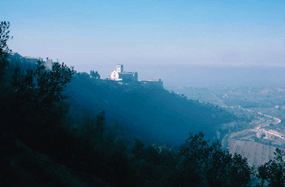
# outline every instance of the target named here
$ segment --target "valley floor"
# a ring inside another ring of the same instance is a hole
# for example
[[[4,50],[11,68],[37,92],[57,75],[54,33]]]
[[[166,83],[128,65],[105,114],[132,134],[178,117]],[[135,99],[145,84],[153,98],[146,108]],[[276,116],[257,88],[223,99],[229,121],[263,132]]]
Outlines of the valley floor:
[[[276,148],[285,149],[285,87],[261,86],[252,87],[246,86],[231,86],[209,87],[201,87],[181,86],[173,90],[184,95],[191,99],[196,99],[200,101],[210,102],[233,111],[238,116],[246,120],[236,121],[229,124],[222,125],[220,130],[218,130],[217,137],[221,140],[224,147],[228,148],[231,154],[237,153],[248,159],[249,165],[254,166],[252,165],[258,166],[267,162],[275,156],[274,153]]]
[[[247,158],[249,165],[253,166],[258,166],[267,162],[274,157],[274,153],[276,148],[281,148],[284,143],[285,145],[285,134],[280,132],[276,131],[276,127],[281,124],[281,120],[275,117],[257,112],[258,120],[254,120],[249,124],[250,128],[231,133],[225,136],[222,142],[224,146],[226,146],[231,154],[237,153],[242,155],[242,156]],[[243,110],[250,112],[255,112],[249,109],[244,109],[240,107]]]

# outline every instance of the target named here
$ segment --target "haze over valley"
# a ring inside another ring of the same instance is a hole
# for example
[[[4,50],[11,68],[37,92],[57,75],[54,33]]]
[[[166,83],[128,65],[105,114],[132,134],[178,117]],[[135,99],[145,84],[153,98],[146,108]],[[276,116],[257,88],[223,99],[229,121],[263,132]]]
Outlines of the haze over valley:
[[[285,186],[285,23],[285,0],[258,1],[254,0],[226,1],[200,0],[161,1],[155,0],[120,1],[112,0],[81,1],[53,0],[30,1],[20,0],[2,0],[0,4],[0,169],[0,186],[12,186],[31,187],[35,186],[82,187],[96,186],[103,187],[132,186],[141,187],[230,187],[249,186],[247,187]]]

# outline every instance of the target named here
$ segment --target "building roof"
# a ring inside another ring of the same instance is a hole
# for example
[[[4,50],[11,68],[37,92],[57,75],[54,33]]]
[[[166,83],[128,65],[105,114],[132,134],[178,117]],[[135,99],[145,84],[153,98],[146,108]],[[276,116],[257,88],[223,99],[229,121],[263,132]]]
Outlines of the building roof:
[[[157,79],[144,79],[142,80],[138,80],[141,81],[157,81],[157,82],[161,80]]]
[[[23,58],[30,59],[39,59],[39,56],[38,58],[34,57],[30,57],[26,56]]]
[[[120,74],[134,74],[136,72],[117,72]]]

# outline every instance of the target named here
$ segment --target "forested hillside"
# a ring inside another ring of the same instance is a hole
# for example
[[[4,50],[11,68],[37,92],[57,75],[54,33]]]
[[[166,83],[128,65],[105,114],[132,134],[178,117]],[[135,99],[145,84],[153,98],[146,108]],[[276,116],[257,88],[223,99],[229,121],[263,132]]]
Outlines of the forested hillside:
[[[94,186],[140,186],[144,187],[181,186],[203,186],[208,187],[225,186],[249,186],[256,176],[274,186],[284,185],[284,153],[278,150],[275,159],[258,168],[258,172],[254,173],[247,163],[246,159],[237,154],[232,155],[221,147],[219,142],[210,143],[204,139],[203,133],[196,134],[190,133],[176,150],[166,146],[158,146],[145,143],[144,134],[136,139],[130,149],[123,135],[118,136],[116,130],[105,121],[118,121],[126,127],[133,128],[138,126],[139,131],[144,130],[152,133],[147,141],[159,140],[169,142],[166,138],[172,134],[177,138],[191,127],[194,132],[199,130],[194,126],[200,126],[204,131],[212,123],[213,129],[221,123],[232,120],[233,116],[225,111],[212,105],[199,103],[161,89],[156,89],[134,85],[119,85],[91,79],[88,75],[75,74],[74,70],[63,63],[55,63],[51,70],[47,70],[42,61],[26,66],[20,57],[13,59],[8,57],[10,52],[7,43],[9,39],[9,22],[0,22],[0,97],[0,145],[0,186],[40,186],[44,187],[53,186],[63,187]],[[136,132],[131,129],[131,133]],[[154,138],[157,133],[158,137]]]
[[[73,116],[77,116],[76,111],[79,112],[84,108],[95,114],[103,110],[105,111],[107,120],[110,124],[115,123],[120,127],[130,130],[138,136],[148,140],[153,143],[166,143],[176,145],[184,141],[187,137],[189,132],[197,133],[203,130],[207,139],[215,140],[216,136],[216,131],[222,124],[230,122],[237,119],[234,115],[219,107],[209,103],[201,103],[196,100],[190,100],[185,97],[156,86],[146,84],[142,85],[138,83],[119,83],[115,81],[100,80],[91,77],[86,73],[76,73],[68,86],[66,92],[69,96],[68,100],[71,107],[71,113],[75,113]]]

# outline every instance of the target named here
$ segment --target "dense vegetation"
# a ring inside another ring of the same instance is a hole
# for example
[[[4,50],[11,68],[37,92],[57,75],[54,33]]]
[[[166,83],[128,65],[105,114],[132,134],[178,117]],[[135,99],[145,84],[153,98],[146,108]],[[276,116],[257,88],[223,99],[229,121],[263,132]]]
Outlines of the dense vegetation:
[[[164,89],[159,86],[155,86],[151,84],[127,83],[117,84],[119,82],[103,80],[99,80],[91,77],[86,73],[76,73],[73,78],[72,82],[68,85],[65,93],[70,96],[67,100],[70,104],[70,113],[74,116],[78,117],[82,110],[89,110],[89,113],[97,113],[103,110],[106,112],[106,118],[109,125],[116,124],[122,129],[128,129],[128,133],[124,133],[127,137],[130,131],[135,136],[150,142],[155,142],[159,144],[177,145],[184,141],[187,137],[189,132],[198,133],[203,129],[206,138],[215,141],[216,131],[222,124],[232,122],[238,118],[222,108],[209,103],[201,103],[196,100],[190,100],[185,97]]]
[[[117,131],[106,125],[106,113],[111,112],[109,108],[94,115],[79,111],[80,106],[73,104],[69,107],[68,103],[63,100],[67,97],[63,94],[64,88],[70,83],[75,72],[64,64],[55,63],[51,70],[47,70],[42,62],[27,67],[22,64],[7,60],[9,50],[7,44],[9,37],[9,23],[1,21],[0,30],[0,62],[1,68],[0,105],[1,109],[0,120],[0,182],[1,186],[214,186],[249,186],[253,176],[253,170],[247,165],[247,161],[239,155],[230,155],[218,142],[210,143],[204,140],[203,132],[195,135],[191,133],[176,151],[164,146],[149,145],[137,139],[130,149],[127,143],[116,135]],[[169,105],[163,107],[159,99],[169,93],[165,91],[152,89],[154,101],[150,103],[146,96],[149,88],[139,88],[142,98],[135,97],[137,93],[132,91],[122,91],[113,99],[119,101],[123,94],[127,94],[128,102],[134,102],[139,115],[143,110],[139,107],[150,109],[150,104],[155,108],[150,113],[160,111],[166,115],[180,116],[176,104],[169,100]],[[258,177],[274,186],[284,185],[284,169],[283,153],[277,150],[277,159],[269,162],[259,168]],[[195,108],[186,113],[182,107],[180,112],[184,115],[189,115],[196,125],[201,123],[201,128],[208,123],[209,117],[205,117],[213,114],[211,106],[207,113],[200,113],[204,109],[208,107],[171,93],[169,99],[177,98],[181,100],[180,105],[187,107],[191,106]],[[100,100],[105,99],[108,93],[112,99],[112,89],[101,81],[98,81],[96,98]],[[151,122],[154,115],[144,112],[145,122]],[[222,115],[211,117],[222,121]],[[117,102],[117,111],[123,103]],[[124,113],[112,113],[108,116],[116,115]],[[106,100],[106,105],[114,101]],[[179,124],[181,119],[177,119],[175,124]],[[216,115],[221,110],[216,108]],[[91,102],[88,96],[86,103]],[[129,118],[128,114],[123,118]],[[174,114],[169,112],[173,110]]]

